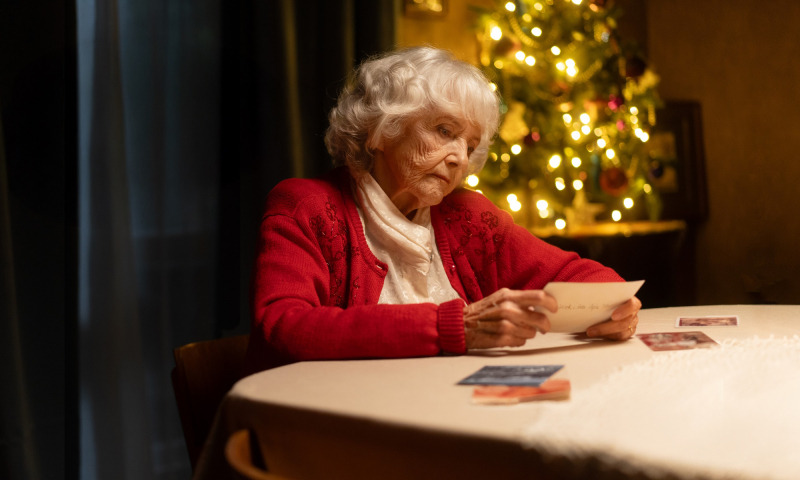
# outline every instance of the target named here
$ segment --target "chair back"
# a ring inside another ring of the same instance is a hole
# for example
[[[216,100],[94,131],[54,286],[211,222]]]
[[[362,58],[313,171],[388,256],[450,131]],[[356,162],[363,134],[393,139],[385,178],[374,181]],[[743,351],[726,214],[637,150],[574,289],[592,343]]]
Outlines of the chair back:
[[[240,378],[250,335],[238,336],[189,344],[175,349],[174,354],[176,366],[172,371],[172,382],[191,465],[194,470],[206,439],[209,433],[217,410],[224,396]]]

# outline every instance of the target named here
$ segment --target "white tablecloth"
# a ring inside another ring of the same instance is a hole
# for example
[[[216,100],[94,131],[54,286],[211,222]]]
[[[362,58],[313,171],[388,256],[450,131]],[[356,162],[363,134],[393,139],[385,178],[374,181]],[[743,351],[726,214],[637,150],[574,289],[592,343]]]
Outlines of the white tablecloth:
[[[619,343],[599,340],[581,340],[567,334],[547,334],[531,340],[522,348],[475,352],[466,355],[411,359],[303,362],[255,374],[238,382],[223,402],[196,474],[195,479],[229,478],[222,451],[226,438],[237,429],[250,428],[257,436],[269,469],[296,479],[319,478],[540,478],[540,474],[590,478],[609,466],[591,457],[579,462],[522,448],[523,428],[532,423],[544,407],[537,402],[510,406],[480,406],[469,403],[472,388],[455,384],[484,365],[564,364],[575,395],[589,389],[623,366],[646,361],[665,352],[653,352],[637,339]],[[729,305],[641,310],[638,333],[701,330],[717,341],[774,335],[780,337],[800,334],[800,306],[769,306]],[[739,327],[675,328],[676,316],[739,315]]]

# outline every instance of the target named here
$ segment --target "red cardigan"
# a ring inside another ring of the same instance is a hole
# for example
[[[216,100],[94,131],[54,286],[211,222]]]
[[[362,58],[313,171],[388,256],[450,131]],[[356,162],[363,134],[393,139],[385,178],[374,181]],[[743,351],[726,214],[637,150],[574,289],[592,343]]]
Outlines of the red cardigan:
[[[460,354],[466,352],[463,319],[464,301],[472,303],[503,287],[514,289],[541,289],[550,281],[601,282],[622,280],[613,270],[545,243],[514,223],[509,214],[499,209],[481,194],[461,189],[456,190],[431,209],[431,218],[439,251],[451,284],[462,298],[440,304],[377,305],[388,266],[376,258],[368,247],[352,193],[348,169],[338,168],[317,179],[290,179],[282,182],[270,192],[263,217],[253,283],[253,318],[245,370],[249,373],[297,361],[308,360],[432,356],[444,352]]]

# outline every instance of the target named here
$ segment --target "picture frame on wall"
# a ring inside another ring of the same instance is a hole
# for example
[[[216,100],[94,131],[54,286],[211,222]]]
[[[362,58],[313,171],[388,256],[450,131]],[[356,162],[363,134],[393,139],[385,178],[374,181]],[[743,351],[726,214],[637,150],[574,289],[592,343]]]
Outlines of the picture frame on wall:
[[[656,125],[651,129],[649,141],[643,145],[642,155],[648,163],[648,181],[658,192],[662,202],[661,219],[670,220],[703,221],[708,217],[708,206],[701,110],[700,103],[689,101],[667,101],[663,108],[656,110]]]

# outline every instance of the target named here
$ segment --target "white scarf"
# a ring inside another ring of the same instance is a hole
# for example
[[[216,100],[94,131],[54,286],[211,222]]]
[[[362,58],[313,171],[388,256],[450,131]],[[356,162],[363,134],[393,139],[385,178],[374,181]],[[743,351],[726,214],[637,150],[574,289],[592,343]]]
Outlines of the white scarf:
[[[458,293],[454,290],[446,274],[435,240],[430,214],[430,206],[418,209],[412,221],[408,220],[393,203],[373,177],[367,173],[356,178],[355,197],[368,246],[378,259],[387,264],[388,270],[378,304],[442,303],[459,297]]]

